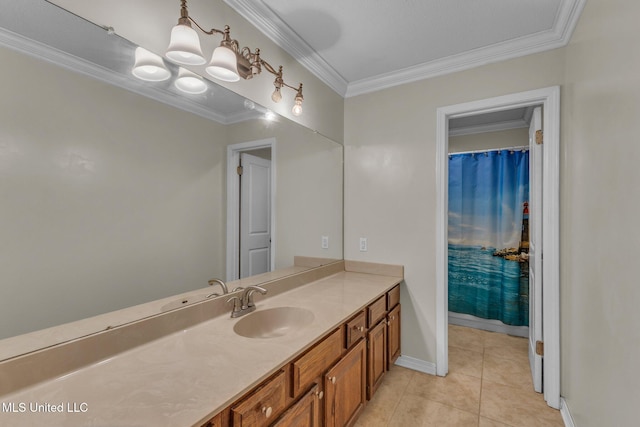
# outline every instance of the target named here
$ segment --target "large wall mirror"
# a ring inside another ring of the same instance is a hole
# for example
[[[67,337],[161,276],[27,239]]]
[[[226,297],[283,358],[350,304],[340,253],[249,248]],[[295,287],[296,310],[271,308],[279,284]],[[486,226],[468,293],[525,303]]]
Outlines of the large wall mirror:
[[[0,255],[0,347],[18,335],[203,288],[211,278],[231,278],[227,263],[227,184],[229,148],[273,143],[271,151],[262,149],[249,153],[274,164],[271,240],[275,243],[270,268],[282,269],[293,266],[295,256],[341,259],[342,251],[343,148],[340,144],[258,106],[209,81],[207,93],[191,96],[179,94],[170,82],[156,87],[136,80],[130,75],[135,45],[46,1],[27,0],[16,2],[2,0],[0,20],[0,177],[0,221],[2,232]],[[328,248],[322,246],[324,236],[328,237]],[[97,324],[96,332],[107,326]]]

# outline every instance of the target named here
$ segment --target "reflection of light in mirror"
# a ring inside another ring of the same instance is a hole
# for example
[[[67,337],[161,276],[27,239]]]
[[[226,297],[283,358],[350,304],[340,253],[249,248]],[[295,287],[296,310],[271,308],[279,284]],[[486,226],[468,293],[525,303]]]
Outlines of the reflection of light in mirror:
[[[254,110],[255,108],[255,103],[247,99],[245,99],[244,102],[244,107],[249,110]]]
[[[133,75],[142,80],[149,81],[162,81],[168,79],[171,74],[164,64],[162,58],[143,48],[137,47],[135,51],[135,63],[132,71]]]
[[[178,77],[174,83],[176,87],[183,92],[190,94],[200,94],[206,92],[207,88],[207,85],[203,78],[190,71],[180,67]]]
[[[264,115],[265,119],[269,121],[274,121],[276,118],[276,114],[273,112],[269,110],[267,110]]]

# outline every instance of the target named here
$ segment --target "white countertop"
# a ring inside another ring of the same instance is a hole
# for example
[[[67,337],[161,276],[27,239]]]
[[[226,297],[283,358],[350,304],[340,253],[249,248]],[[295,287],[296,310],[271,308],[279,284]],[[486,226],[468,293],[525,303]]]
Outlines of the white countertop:
[[[232,320],[227,313],[187,329],[158,339],[56,379],[44,382],[0,398],[0,425],[5,426],[57,425],[62,426],[180,426],[199,425],[226,407],[300,353],[311,344],[403,279],[395,277],[349,272],[341,272],[257,302],[257,311],[279,306],[294,306],[311,310],[315,317],[312,324],[282,337],[263,339],[241,337],[233,332],[233,325],[244,317]]]

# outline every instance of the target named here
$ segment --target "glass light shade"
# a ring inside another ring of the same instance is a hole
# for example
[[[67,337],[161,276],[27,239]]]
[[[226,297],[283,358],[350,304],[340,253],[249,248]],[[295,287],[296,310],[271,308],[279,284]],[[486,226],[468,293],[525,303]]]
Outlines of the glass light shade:
[[[174,83],[176,87],[183,92],[190,94],[200,94],[206,92],[207,88],[207,85],[203,78],[192,72],[180,67],[178,77]]]
[[[292,109],[292,114],[295,116],[300,116],[302,113],[302,101],[296,98],[295,103]]]
[[[174,26],[171,32],[170,44],[166,51],[165,56],[172,61],[180,64],[189,65],[200,65],[205,64],[206,60],[202,53],[199,39],[195,30],[187,25],[179,24]]]
[[[213,77],[228,82],[234,82],[239,80],[240,78],[237,68],[237,61],[236,54],[230,49],[224,46],[219,46],[214,50],[210,64],[206,68],[207,73]]]
[[[162,81],[167,79],[172,75],[166,67],[161,57],[141,47],[137,47],[135,51],[135,63],[132,72],[134,76],[142,80],[149,81]]]
[[[273,102],[278,103],[282,98],[281,89],[278,87],[276,87],[271,97],[273,101]]]

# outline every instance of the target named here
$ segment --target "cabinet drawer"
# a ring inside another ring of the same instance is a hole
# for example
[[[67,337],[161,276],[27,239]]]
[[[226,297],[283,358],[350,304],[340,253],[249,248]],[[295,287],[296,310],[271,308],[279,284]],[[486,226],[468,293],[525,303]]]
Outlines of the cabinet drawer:
[[[343,337],[343,327],[335,331],[314,347],[298,359],[292,363],[292,376],[293,380],[292,393],[292,397],[297,396],[300,392],[305,390],[310,384],[320,376],[337,360],[341,357],[343,349],[344,338]]]
[[[346,323],[345,327],[346,329],[346,348],[349,348],[359,340],[365,336],[366,323],[365,319],[365,315],[364,310],[357,315]]]
[[[374,302],[367,307],[367,327],[371,328],[373,326],[386,315],[386,295],[383,295]]]
[[[317,427],[320,425],[319,408],[319,390],[318,385],[314,385],[314,387],[309,391],[286,411],[277,422],[270,427]]]
[[[284,371],[280,371],[276,376],[264,383],[261,387],[254,391],[246,398],[239,403],[231,408],[234,427],[245,426],[265,426],[271,424],[281,412],[285,409],[287,401],[286,392],[286,376]]]
[[[400,287],[398,284],[397,286],[390,290],[387,294],[387,309],[390,310],[396,306],[400,301]]]

